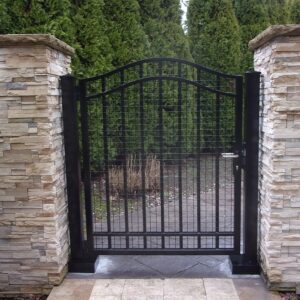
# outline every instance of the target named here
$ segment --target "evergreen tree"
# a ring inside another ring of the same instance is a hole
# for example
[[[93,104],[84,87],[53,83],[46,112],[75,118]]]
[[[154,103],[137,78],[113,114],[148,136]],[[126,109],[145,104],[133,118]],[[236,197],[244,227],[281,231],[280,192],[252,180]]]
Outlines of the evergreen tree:
[[[188,41],[181,25],[181,16],[182,12],[180,8],[180,0],[139,0],[141,11],[142,24],[148,38],[150,45],[150,55],[154,57],[159,57],[163,56],[168,57],[173,57],[191,60],[191,55],[189,51]],[[176,91],[174,91],[174,82],[164,82],[163,91],[164,89],[164,102],[165,106],[164,115],[164,126],[165,147],[173,151],[176,149],[177,136],[174,130],[174,120],[176,120],[174,113],[178,96]],[[154,128],[157,126],[158,115],[155,115],[155,107],[150,120],[149,118],[149,132],[155,132]],[[146,147],[154,149],[159,145],[152,142],[155,141],[155,137],[153,136],[146,140]],[[189,118],[183,125],[185,132],[189,132],[192,127],[192,118]],[[167,64],[163,64],[163,74],[170,74],[173,70],[171,66]],[[154,74],[157,72],[156,67],[154,67]],[[184,74],[187,78],[190,74]],[[191,94],[189,98],[194,98]],[[184,103],[182,107],[187,107]]]
[[[112,63],[114,67],[121,66],[132,61],[143,58],[148,52],[148,43],[146,35],[142,27],[141,22],[139,5],[137,0],[104,0],[105,8],[104,12],[107,24],[107,29],[106,33],[108,37],[113,50],[112,57]]]
[[[267,7],[268,11],[269,19],[270,24],[284,24],[288,23],[289,19],[288,10],[288,2],[285,0],[267,0]]]
[[[74,74],[78,77],[88,77],[101,74],[111,69],[112,51],[106,32],[106,21],[104,18],[103,12],[104,4],[102,0],[72,0],[72,20],[74,25],[76,39],[76,43],[73,45],[76,51],[76,55],[72,61],[72,69]],[[103,160],[103,154],[101,150],[103,148],[101,143],[103,140],[101,123],[102,121],[102,109],[98,101],[90,102],[89,109],[89,116],[90,128],[94,128],[90,132],[90,147],[91,165],[92,169],[98,168]],[[90,93],[96,92],[96,90],[90,90],[91,86],[89,90]]]
[[[240,33],[238,23],[234,13],[233,5],[231,0],[190,0],[187,18],[188,30],[191,52],[195,62],[221,71],[233,73],[239,70],[241,57],[240,48]],[[211,92],[207,92],[203,90],[201,93],[201,99],[204,99],[201,105],[201,117],[203,129],[200,131],[204,133],[201,141],[205,151],[216,147],[215,143],[216,139],[215,107],[216,103],[215,94]],[[234,123],[234,113],[231,102],[224,98],[220,102],[220,136],[222,139],[221,144],[227,149],[231,145],[227,145],[225,139],[231,135],[233,130],[229,125]],[[200,79],[204,84],[216,87],[216,77],[203,73]]]
[[[80,76],[89,76],[101,73],[110,68],[111,62],[111,49],[108,39],[105,34],[105,22],[102,10],[103,8],[103,0],[46,0],[45,1],[31,0],[26,1],[22,0],[16,0],[12,2],[8,0],[4,0],[1,4],[3,7],[0,12],[3,15],[0,29],[2,33],[50,33],[63,40],[75,48],[76,54],[72,61],[72,69],[74,74]]]
[[[240,25],[242,41],[241,46],[242,58],[240,71],[244,72],[248,70],[253,67],[253,54],[251,50],[249,50],[248,45],[249,41],[253,39],[259,33],[267,28],[269,24],[268,11],[265,3],[260,0],[235,0],[235,7],[236,15],[238,19]]]
[[[181,17],[180,0],[139,0],[141,11],[142,25],[149,39],[151,56],[165,56],[192,59],[189,50],[188,42],[181,25]]]
[[[7,0],[3,0],[2,4],[5,6],[6,10],[10,17],[10,21],[6,33],[50,33],[70,44],[73,45],[75,40],[75,36],[72,22],[70,18],[70,4],[69,0],[46,0],[42,1],[36,0],[17,0],[11,1]]]
[[[7,6],[5,2],[3,1],[4,2],[0,2],[0,34],[2,34],[9,33],[11,29],[12,25],[11,19],[7,9]]]
[[[290,19],[291,23],[296,24],[300,24],[300,0],[293,0],[293,1],[290,6]]]
[[[76,51],[76,56],[73,62],[73,70],[76,75],[85,77],[92,76],[103,73],[111,68],[112,50],[107,36],[106,35],[106,22],[103,13],[103,6],[104,4],[102,0],[83,0],[79,1],[77,0],[73,2],[72,15],[76,38],[76,42],[74,46]]]
[[[187,17],[188,30],[191,52],[195,62],[204,65],[227,72],[237,72],[239,68],[241,55],[240,50],[240,35],[238,23],[235,16],[231,0],[190,0]]]

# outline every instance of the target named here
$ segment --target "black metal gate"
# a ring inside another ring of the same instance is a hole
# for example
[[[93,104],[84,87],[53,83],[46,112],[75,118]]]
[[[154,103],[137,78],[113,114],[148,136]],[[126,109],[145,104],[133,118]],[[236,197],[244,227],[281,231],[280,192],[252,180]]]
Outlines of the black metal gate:
[[[69,211],[72,258],[74,262],[83,260],[93,262],[98,254],[241,254],[241,229],[248,226],[242,222],[241,203],[242,169],[244,161],[243,132],[243,77],[221,73],[187,61],[169,58],[154,58],[135,62],[100,76],[79,80],[76,89],[74,77],[64,76],[62,80]],[[77,99],[79,104],[80,130],[77,129]]]

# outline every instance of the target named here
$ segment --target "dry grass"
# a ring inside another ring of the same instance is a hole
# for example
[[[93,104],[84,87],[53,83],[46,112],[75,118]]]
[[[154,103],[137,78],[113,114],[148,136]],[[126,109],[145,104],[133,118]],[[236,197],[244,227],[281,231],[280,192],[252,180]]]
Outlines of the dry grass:
[[[127,194],[136,194],[142,191],[142,164],[140,159],[132,155],[127,158],[126,166],[127,174]],[[155,155],[148,155],[145,161],[145,189],[147,192],[151,192],[159,190],[160,178],[160,162]],[[123,166],[114,166],[109,169],[109,180],[110,192],[115,195],[124,195],[124,170]]]

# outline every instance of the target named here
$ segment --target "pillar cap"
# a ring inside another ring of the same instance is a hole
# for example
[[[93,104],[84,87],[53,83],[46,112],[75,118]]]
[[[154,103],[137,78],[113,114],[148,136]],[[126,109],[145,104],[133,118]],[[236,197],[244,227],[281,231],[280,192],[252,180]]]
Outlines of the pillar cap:
[[[253,51],[274,39],[278,37],[285,36],[300,36],[300,25],[298,24],[290,24],[286,25],[272,25],[262,32],[249,42],[249,48]]]
[[[67,55],[74,56],[75,52],[74,48],[73,48],[64,42],[58,39],[54,36],[49,34],[3,34],[5,35],[0,35],[0,48],[7,47],[5,46],[32,45],[43,45],[59,51]]]

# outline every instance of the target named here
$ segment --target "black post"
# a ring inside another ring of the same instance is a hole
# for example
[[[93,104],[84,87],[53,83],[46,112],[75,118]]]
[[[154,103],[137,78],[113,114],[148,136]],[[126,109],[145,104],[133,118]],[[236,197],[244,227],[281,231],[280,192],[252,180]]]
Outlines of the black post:
[[[77,106],[75,94],[76,87],[75,84],[76,81],[74,77],[70,75],[66,75],[61,77],[62,98],[63,116],[64,134],[65,156],[66,171],[67,187],[68,203],[69,225],[71,245],[71,259],[77,259],[82,257],[83,245],[83,239],[82,220],[80,198],[80,169],[79,152],[78,135],[77,112]]]
[[[259,108],[260,86],[260,72],[250,71],[245,74],[246,91],[245,100],[246,98],[245,109],[245,140],[246,150],[245,167],[244,171],[245,175],[244,180],[244,230],[244,254],[231,257],[232,270],[233,274],[258,274],[260,270],[257,259],[258,246],[257,243],[258,219],[258,160],[259,138]]]
[[[76,81],[74,77],[70,75],[61,76],[62,101],[64,134],[65,160],[67,185],[68,205],[68,212],[69,224],[70,238],[71,258],[69,264],[69,271],[78,272],[94,272],[94,262],[87,261],[87,258],[84,257],[84,248],[83,221],[81,200],[80,198],[81,192],[80,185],[81,181],[80,172],[80,158],[79,145],[77,105],[76,100]]]
[[[246,125],[245,129],[246,147],[245,174],[245,228],[244,232],[245,236],[245,255],[250,261],[255,262],[257,261],[257,253],[258,207],[258,159],[259,137],[259,101],[260,79],[260,72],[251,71],[246,73]]]

